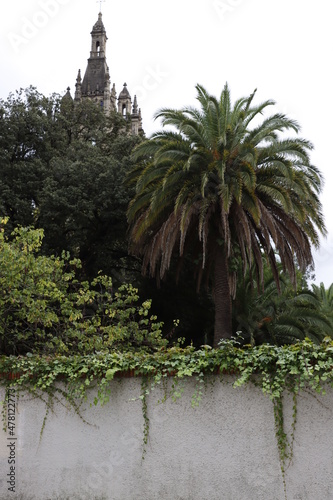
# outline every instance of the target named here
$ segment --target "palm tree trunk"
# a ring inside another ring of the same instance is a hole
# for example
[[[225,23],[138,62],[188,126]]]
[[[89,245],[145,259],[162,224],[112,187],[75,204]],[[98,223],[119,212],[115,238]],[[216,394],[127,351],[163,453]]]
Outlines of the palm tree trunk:
[[[229,281],[228,276],[228,266],[227,257],[220,247],[216,253],[215,262],[214,291],[215,313],[214,338],[214,347],[217,347],[220,340],[232,337],[232,310]]]

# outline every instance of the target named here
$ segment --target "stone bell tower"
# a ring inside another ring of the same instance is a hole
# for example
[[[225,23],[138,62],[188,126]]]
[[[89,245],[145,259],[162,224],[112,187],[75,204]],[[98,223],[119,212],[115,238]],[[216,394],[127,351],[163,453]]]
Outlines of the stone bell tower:
[[[109,70],[106,59],[106,49],[107,37],[105,28],[102,19],[102,14],[100,11],[97,22],[94,25],[91,34],[91,48],[87,66],[84,76],[82,81],[81,70],[78,71],[75,88],[75,102],[79,102],[83,99],[89,99],[94,101],[97,105],[101,106],[106,113],[113,111],[120,113],[123,117],[131,122],[131,134],[136,135],[143,133],[141,111],[138,107],[136,96],[135,95],[133,105],[126,83],[119,95],[118,104],[115,83],[110,91],[111,82]]]

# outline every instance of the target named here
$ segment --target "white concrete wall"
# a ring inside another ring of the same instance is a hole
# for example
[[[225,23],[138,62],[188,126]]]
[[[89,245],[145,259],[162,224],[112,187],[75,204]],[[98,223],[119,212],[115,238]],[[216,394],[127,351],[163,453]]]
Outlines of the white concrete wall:
[[[183,397],[175,403],[169,400],[158,406],[157,401],[163,393],[156,389],[149,397],[150,437],[145,460],[141,460],[143,420],[140,401],[129,401],[140,394],[140,379],[113,380],[111,401],[104,407],[91,407],[87,404],[81,410],[82,415],[90,424],[84,423],[80,417],[59,404],[54,407],[54,414],[49,414],[42,438],[40,436],[46,406],[39,400],[33,400],[27,396],[20,396],[17,404],[15,453],[15,493],[8,490],[6,475],[10,472],[8,461],[10,437],[2,430],[0,434],[0,500],[7,500],[193,500],[285,500],[274,429],[273,407],[271,401],[252,385],[236,389],[231,386],[231,376],[228,383],[222,384],[217,377],[214,386],[208,387],[198,408],[192,408],[190,400],[194,390],[195,380],[186,381]],[[329,388],[326,396],[314,396],[305,391],[299,397],[293,461],[286,472],[288,500],[333,500],[333,439],[332,424],[333,390]],[[290,398],[286,398],[286,424],[291,423],[292,403]]]

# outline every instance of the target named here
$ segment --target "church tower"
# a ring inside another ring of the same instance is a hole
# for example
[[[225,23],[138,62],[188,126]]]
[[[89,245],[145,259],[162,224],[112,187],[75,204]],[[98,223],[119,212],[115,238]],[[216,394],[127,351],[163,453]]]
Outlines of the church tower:
[[[83,99],[89,99],[94,101],[97,105],[101,106],[106,113],[113,111],[120,113],[125,119],[131,121],[131,134],[136,135],[143,133],[141,111],[138,107],[136,96],[134,98],[133,107],[130,94],[125,83],[123,90],[119,93],[118,104],[115,83],[110,91],[111,82],[109,70],[106,59],[106,49],[107,37],[105,28],[102,19],[102,14],[100,11],[97,22],[94,25],[91,34],[91,48],[87,66],[84,76],[82,81],[81,70],[78,71],[75,88],[75,102],[79,102]]]

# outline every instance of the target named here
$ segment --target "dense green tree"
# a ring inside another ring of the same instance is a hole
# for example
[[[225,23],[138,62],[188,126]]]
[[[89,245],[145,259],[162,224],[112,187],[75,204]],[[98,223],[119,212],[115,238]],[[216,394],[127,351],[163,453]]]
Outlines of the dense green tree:
[[[118,282],[133,278],[133,269],[136,274],[139,269],[136,259],[128,257],[126,209],[132,192],[122,181],[131,165],[129,157],[134,146],[140,139],[127,133],[128,123],[118,113],[105,114],[96,104],[88,100],[76,105],[68,94],[63,97],[56,95],[46,97],[31,87],[10,95],[6,101],[0,100],[0,215],[9,217],[7,228],[8,235],[14,227],[31,225],[44,230],[43,251],[50,255],[54,253],[60,255],[63,250],[69,250],[71,255],[81,259],[84,273],[92,278],[100,269],[109,274]]]
[[[49,125],[53,120],[55,110],[60,102],[55,98],[47,99],[31,87],[25,91],[21,90],[15,94],[10,94],[7,101],[0,100],[0,205],[1,215],[9,216],[11,227],[19,224],[28,225],[33,223],[39,196],[46,176],[51,144],[46,138]]]
[[[225,86],[219,99],[212,96],[201,86],[197,85],[199,109],[188,107],[181,110],[163,109],[156,114],[168,128],[157,133],[137,147],[134,157],[138,164],[128,179],[136,185],[136,194],[129,206],[128,219],[131,226],[132,252],[143,255],[143,271],[163,278],[177,249],[181,260],[186,255],[191,257],[196,265],[199,284],[204,273],[211,279],[215,309],[214,344],[232,335],[232,299],[236,291],[237,262],[241,261],[244,274],[253,262],[258,286],[262,287],[264,279],[263,255],[267,256],[274,278],[279,286],[278,260],[294,285],[296,280],[296,262],[303,273],[312,262],[311,245],[318,246],[318,232],[326,233],[319,199],[322,183],[320,172],[310,161],[311,143],[298,137],[284,138],[283,133],[289,130],[299,133],[299,124],[279,113],[266,117],[258,124],[258,119],[274,101],[267,101],[258,105],[253,105],[254,93],[231,104],[229,88]]]
[[[111,155],[106,154],[103,149],[94,144],[88,142],[69,146],[66,155],[56,156],[51,160],[49,174],[45,181],[40,197],[39,211],[36,223],[45,230],[45,247],[51,253],[55,252],[60,253],[62,249],[70,250],[71,254],[81,259],[83,263],[85,273],[90,276],[94,275],[101,269],[106,272],[113,273],[115,279],[122,276],[122,270],[131,267],[133,259],[128,257],[127,229],[126,211],[130,196],[130,191],[123,186],[123,180],[126,175],[129,163],[124,155],[122,159],[118,159]],[[135,140],[126,138],[127,158]],[[120,138],[116,142],[124,142]]]

